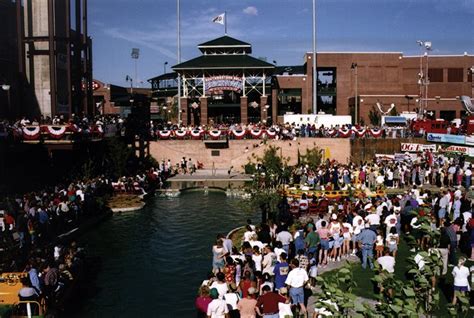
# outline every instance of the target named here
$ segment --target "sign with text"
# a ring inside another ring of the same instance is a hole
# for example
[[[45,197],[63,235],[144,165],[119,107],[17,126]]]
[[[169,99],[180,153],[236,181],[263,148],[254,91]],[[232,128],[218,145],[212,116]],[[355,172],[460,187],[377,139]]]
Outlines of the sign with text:
[[[466,139],[465,144],[470,146],[474,146],[474,136],[466,136],[465,139],[465,141]]]
[[[466,139],[465,136],[461,135],[442,134],[436,133],[429,133],[427,136],[427,140],[431,142],[438,142],[445,143],[460,144],[464,145],[466,143]]]
[[[401,151],[404,152],[424,152],[428,150],[432,152],[436,152],[436,145],[432,144],[427,144],[409,143],[401,143]]]
[[[221,75],[223,76],[218,76],[206,77],[204,81],[205,81],[205,87],[206,93],[211,93],[220,92],[226,90],[234,91],[236,92],[240,92],[242,88],[242,84],[243,82],[241,77],[233,76]]]
[[[469,156],[474,156],[474,149],[473,147],[459,146],[450,146],[442,150],[445,152],[451,152],[460,153]]]

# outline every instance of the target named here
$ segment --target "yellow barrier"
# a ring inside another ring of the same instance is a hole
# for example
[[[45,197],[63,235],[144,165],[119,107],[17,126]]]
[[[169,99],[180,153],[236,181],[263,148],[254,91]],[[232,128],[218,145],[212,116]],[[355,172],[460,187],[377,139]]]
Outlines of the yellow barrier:
[[[21,281],[22,278],[27,277],[28,273],[16,272],[11,272],[9,273],[2,273],[0,276],[0,305],[12,305],[19,301],[18,291],[23,287]]]
[[[290,198],[299,199],[304,194],[306,194],[307,198],[310,199],[314,196],[318,198],[323,196],[329,199],[335,199],[343,197],[351,197],[351,192],[347,190],[331,190],[327,191],[319,190],[310,190],[306,191],[300,190],[286,190],[281,193]],[[378,190],[375,192],[365,192],[361,190],[356,190],[352,192],[352,197],[360,197],[369,196],[367,197],[384,196],[386,194],[384,190]]]

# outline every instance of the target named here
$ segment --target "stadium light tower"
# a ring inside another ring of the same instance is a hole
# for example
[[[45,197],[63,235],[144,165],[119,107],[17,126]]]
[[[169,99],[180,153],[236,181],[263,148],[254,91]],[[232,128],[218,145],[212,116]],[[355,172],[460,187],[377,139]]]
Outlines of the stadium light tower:
[[[138,80],[137,71],[137,63],[139,56],[139,49],[137,48],[132,48],[131,57],[135,62],[135,86]]]

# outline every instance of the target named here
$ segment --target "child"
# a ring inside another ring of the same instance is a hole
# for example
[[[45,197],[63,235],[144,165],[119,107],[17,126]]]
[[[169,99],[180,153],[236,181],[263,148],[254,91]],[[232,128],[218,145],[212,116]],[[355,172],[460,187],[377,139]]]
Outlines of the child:
[[[395,227],[391,227],[393,228],[390,228],[390,231],[387,236],[386,240],[389,251],[393,257],[396,257],[396,255],[398,247],[399,240],[399,236]]]
[[[318,274],[318,269],[316,260],[314,258],[312,253],[309,253],[310,264],[309,273],[309,283],[311,287],[315,287],[316,285],[316,278]]]
[[[343,223],[342,226],[343,240],[342,253],[342,258],[349,257],[351,252],[350,245],[350,241],[351,243],[353,229],[351,224],[347,223]]]
[[[376,252],[376,258],[383,256],[384,244],[384,242],[381,230],[378,230],[377,233],[375,248]]]

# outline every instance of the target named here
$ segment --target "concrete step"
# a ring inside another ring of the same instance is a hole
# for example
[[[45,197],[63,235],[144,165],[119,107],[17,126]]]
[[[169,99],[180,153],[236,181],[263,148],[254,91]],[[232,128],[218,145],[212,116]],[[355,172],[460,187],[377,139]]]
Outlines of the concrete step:
[[[214,173],[212,169],[199,169],[193,174],[197,176],[198,176],[221,175],[228,175],[228,170],[222,169],[216,169],[215,168]]]

